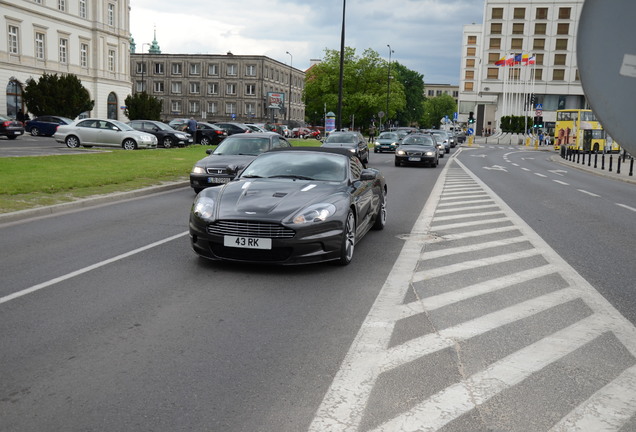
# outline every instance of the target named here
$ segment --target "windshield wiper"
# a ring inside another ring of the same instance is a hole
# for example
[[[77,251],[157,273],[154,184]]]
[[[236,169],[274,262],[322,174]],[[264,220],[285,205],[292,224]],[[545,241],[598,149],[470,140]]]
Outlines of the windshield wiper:
[[[295,175],[273,175],[275,176],[270,176],[267,178],[288,178],[295,179],[310,180],[314,180],[314,178],[309,177],[305,176]]]
[[[241,178],[263,178],[262,176],[256,175],[245,175],[241,176]]]

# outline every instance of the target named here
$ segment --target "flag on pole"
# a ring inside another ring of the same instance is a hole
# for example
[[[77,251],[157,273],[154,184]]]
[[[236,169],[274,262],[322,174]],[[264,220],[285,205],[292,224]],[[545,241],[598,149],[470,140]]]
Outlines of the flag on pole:
[[[524,65],[528,65],[529,59],[529,54],[523,54],[521,60],[521,64]]]
[[[504,66],[506,61],[506,56],[503,56],[497,61],[495,63],[496,66]]]
[[[516,65],[521,63],[522,59],[522,54],[516,54],[518,55],[514,55],[513,60],[513,64]]]
[[[535,55],[533,55],[529,57],[528,62],[527,64],[530,65],[534,65],[536,63],[536,59]]]

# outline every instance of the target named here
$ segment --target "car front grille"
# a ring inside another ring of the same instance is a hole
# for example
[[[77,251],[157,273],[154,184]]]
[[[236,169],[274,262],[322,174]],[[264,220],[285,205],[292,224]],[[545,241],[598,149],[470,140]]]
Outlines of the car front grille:
[[[244,237],[253,237],[279,239],[287,239],[295,237],[295,231],[289,228],[277,224],[257,222],[245,221],[219,220],[207,226],[207,230],[209,234],[220,235],[226,235]]]
[[[419,151],[407,151],[407,156],[411,156],[409,157],[416,156],[423,156],[423,152]]]
[[[206,168],[206,172],[209,174],[213,175],[222,174],[227,174],[227,169],[223,168]]]

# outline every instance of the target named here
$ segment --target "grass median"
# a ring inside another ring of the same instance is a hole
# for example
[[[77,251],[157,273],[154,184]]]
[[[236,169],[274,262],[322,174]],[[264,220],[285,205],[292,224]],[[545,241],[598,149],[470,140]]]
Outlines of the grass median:
[[[117,192],[128,191],[175,181],[187,181],[193,164],[198,160],[206,156],[205,152],[209,147],[197,145],[184,148],[130,151],[120,150],[110,150],[102,152],[49,156],[0,158],[0,214],[74,201],[79,199]],[[315,146],[321,143],[315,140],[290,140],[294,146]]]

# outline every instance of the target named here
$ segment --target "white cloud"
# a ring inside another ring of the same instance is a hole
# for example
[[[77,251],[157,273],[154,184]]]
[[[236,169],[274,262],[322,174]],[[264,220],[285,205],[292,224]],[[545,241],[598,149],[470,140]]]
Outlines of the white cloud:
[[[265,3],[261,0],[183,0],[177,3],[166,0],[131,0],[131,32],[137,45],[137,52],[142,52],[142,44],[151,42],[156,28],[157,41],[163,53],[187,53],[224,54],[229,51],[237,55],[264,55],[285,63],[291,61],[286,51],[292,52],[294,68],[305,69],[310,66],[310,59],[321,58],[325,48],[339,50],[342,19],[342,0],[269,0]],[[481,21],[483,2],[475,0],[348,0],[346,18],[345,45],[355,48],[360,55],[367,48],[375,49],[382,57],[388,57],[388,43],[395,52],[392,58],[411,69],[424,74],[426,83],[458,83],[462,25]]]

